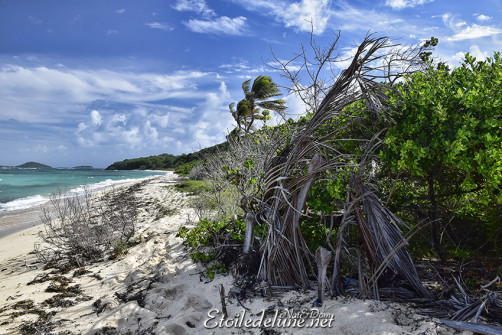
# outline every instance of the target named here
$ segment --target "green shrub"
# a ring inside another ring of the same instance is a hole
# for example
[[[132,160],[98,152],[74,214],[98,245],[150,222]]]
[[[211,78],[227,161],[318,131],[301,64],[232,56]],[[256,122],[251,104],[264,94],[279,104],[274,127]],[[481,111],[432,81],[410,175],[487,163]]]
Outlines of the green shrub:
[[[155,219],[156,220],[158,220],[166,216],[171,216],[176,214],[179,213],[179,210],[175,208],[170,208],[160,203],[157,203],[156,208],[157,213]]]
[[[241,242],[243,241],[245,233],[245,223],[242,219],[238,219],[225,221],[217,221],[206,218],[200,220],[195,227],[191,230],[184,226],[180,227],[176,236],[183,238],[185,244],[194,250],[202,246],[214,246],[217,242],[220,243],[230,240]]]
[[[119,258],[126,254],[127,254],[127,247],[128,247],[126,242],[122,240],[119,240],[115,242],[113,247],[114,253],[115,258]]]
[[[205,181],[195,180],[186,180],[181,183],[176,184],[175,187],[177,190],[194,195],[198,195],[205,191],[208,191],[209,189],[206,182]]]
[[[214,260],[215,260],[216,256],[212,253],[208,253],[202,252],[196,251],[198,252],[194,252],[190,253],[190,257],[191,257],[193,261],[198,262],[204,263],[208,263]]]
[[[199,160],[195,160],[193,161],[192,161],[182,164],[175,168],[174,172],[179,175],[182,176],[189,176],[190,173],[193,167],[201,163],[203,161]]]
[[[215,276],[216,273],[220,274],[225,273],[227,272],[225,267],[221,264],[217,262],[215,264],[208,268],[205,271],[210,280],[213,280]]]
[[[194,251],[190,253],[192,261],[204,263],[207,267],[205,273],[211,281],[217,273],[224,273],[227,271],[224,265],[220,263],[219,254],[221,245],[230,244],[242,243],[244,238],[245,230],[245,222],[241,219],[234,219],[222,221],[207,219],[201,219],[194,228],[190,229],[184,226],[180,227],[176,236],[184,239],[184,243]]]

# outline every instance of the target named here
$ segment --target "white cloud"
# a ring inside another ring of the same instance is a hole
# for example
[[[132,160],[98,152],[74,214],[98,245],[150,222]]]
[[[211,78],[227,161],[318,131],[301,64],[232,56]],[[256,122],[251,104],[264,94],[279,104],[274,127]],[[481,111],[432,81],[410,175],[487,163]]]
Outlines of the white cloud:
[[[223,16],[211,21],[207,20],[190,19],[185,25],[194,32],[203,33],[222,34],[233,35],[244,35],[247,27],[246,18],[241,16],[234,18],[233,19],[225,16]]]
[[[119,9],[115,11],[117,12],[115,13],[122,14],[126,12],[126,10],[124,9]]]
[[[98,111],[94,110],[91,113],[92,126],[93,125],[99,127],[102,123],[102,118],[101,114]]]
[[[151,119],[160,126],[160,127],[165,128],[168,126],[169,122],[170,111],[165,114],[155,114],[151,116]]]
[[[477,20],[482,22],[491,20],[492,18],[492,17],[481,14],[480,13],[477,17],[476,16]]]
[[[489,57],[489,53],[486,51],[482,51],[478,45],[471,45],[469,51],[470,55],[475,57],[477,61],[482,61],[486,60],[487,57]]]
[[[333,11],[330,9],[332,0],[303,0],[291,3],[286,1],[258,0],[251,1],[239,0],[233,0],[249,10],[256,11],[266,15],[271,15],[275,17],[277,21],[282,23],[287,27],[292,27],[302,31],[311,32],[313,23],[315,34],[320,34],[324,32],[327,27],[329,19],[333,15]]]
[[[281,13],[280,17],[287,27],[296,27],[302,31],[311,31],[313,25],[315,34],[325,32],[330,16],[330,0],[301,0],[303,1],[290,4],[285,11]]]
[[[107,30],[107,34],[108,36],[117,35],[118,33],[118,31],[116,30],[109,29],[111,30]]]
[[[212,73],[185,70],[165,74],[157,73],[137,73],[122,71],[73,69],[67,65],[63,66],[41,67],[28,67],[16,65],[0,65],[0,125],[10,124],[5,131],[15,131],[15,138],[22,138],[27,128],[40,130],[39,136],[31,142],[27,140],[22,147],[32,150],[30,160],[37,157],[33,151],[37,144],[44,145],[37,150],[51,150],[64,143],[66,150],[64,156],[70,166],[72,161],[81,159],[80,154],[97,161],[93,165],[103,167],[115,160],[165,152],[176,153],[191,152],[199,147],[221,143],[232,126],[233,119],[228,111],[228,104],[233,100],[224,81]],[[52,151],[57,157],[63,147]],[[240,83],[234,86],[240,94]],[[98,151],[102,156],[92,156]],[[52,129],[58,129],[56,137]],[[0,131],[4,133],[5,125]],[[19,153],[20,148],[14,146]]]
[[[441,15],[444,25],[453,31],[454,33],[453,35],[446,38],[447,41],[460,41],[470,39],[475,39],[490,36],[496,35],[502,33],[502,29],[492,26],[480,25],[476,24],[468,25],[466,21],[460,20],[454,15],[450,13],[446,13]]]
[[[502,29],[497,28],[492,26],[482,26],[475,24],[471,25],[473,26],[468,26],[458,32],[452,36],[447,38],[448,41],[460,41],[468,39],[475,39],[495,35],[502,33]]]
[[[447,54],[443,52],[437,55],[440,60],[447,63],[450,68],[456,67],[460,65],[464,61],[465,57],[465,52],[459,51],[452,54]],[[479,45],[475,44],[470,46],[468,51],[470,55],[475,57],[477,61],[482,61],[486,60],[486,58],[490,57],[489,49],[483,51]]]
[[[146,25],[153,29],[158,29],[166,31],[171,31],[175,29],[170,26],[170,25],[166,23],[156,22],[150,22],[144,24]]]
[[[231,130],[232,117],[228,111],[228,101],[230,101],[230,95],[224,82],[220,82],[217,89],[204,94],[201,101],[194,106],[192,114],[170,113],[162,113],[149,109],[139,108],[123,113],[99,111],[94,110],[89,113],[86,121],[79,124],[74,131],[77,145],[88,148],[110,146],[127,150],[149,150],[154,147],[159,151],[165,150],[172,152],[172,146],[178,136],[184,136],[176,145],[176,149],[185,152],[190,152],[199,148],[222,142],[225,138],[227,130]]]
[[[191,141],[187,143],[186,151],[198,150],[200,146],[204,147],[217,144],[222,142],[229,131],[233,130],[233,119],[228,110],[228,104],[231,98],[226,86],[225,82],[221,81],[218,91],[206,93],[204,102],[197,106],[197,110],[201,112],[201,116],[190,129],[193,130],[193,136]]]
[[[397,9],[412,8],[418,5],[421,5],[435,1],[433,0],[386,0],[386,5],[394,9]]]
[[[177,0],[176,4],[172,6],[174,7],[173,8],[179,11],[187,11],[194,12],[208,18],[216,15],[214,11],[208,7],[205,1],[206,0]]]
[[[124,114],[118,113],[120,114],[114,114],[111,120],[111,124],[117,124],[119,123],[123,125],[126,125],[127,121],[126,115]]]
[[[257,0],[253,1],[239,0],[233,0],[248,10],[257,12],[263,15],[269,15],[275,17],[275,20],[289,27],[305,32],[309,32],[312,30],[311,21],[313,25],[314,34],[322,34],[328,29],[341,30],[342,32],[353,31],[359,31],[366,32],[370,29],[378,31],[384,31],[388,33],[395,31],[402,35],[403,32],[416,32],[417,27],[410,23],[404,21],[403,19],[375,9],[370,9],[362,7],[355,7],[346,0],[331,1],[333,0],[304,0],[291,2],[282,0]]]
[[[152,109],[185,113],[189,111],[186,107],[156,103],[152,102],[173,98],[197,98],[200,93],[197,88],[198,82],[212,80],[214,74],[197,71],[177,71],[170,74],[118,72],[106,70],[75,70],[57,66],[53,68],[41,67],[32,68],[13,65],[0,66],[0,90],[2,94],[0,98],[0,120],[14,119],[25,122],[36,122],[43,121],[58,122],[71,111],[82,109],[93,101],[98,100],[114,101]]]

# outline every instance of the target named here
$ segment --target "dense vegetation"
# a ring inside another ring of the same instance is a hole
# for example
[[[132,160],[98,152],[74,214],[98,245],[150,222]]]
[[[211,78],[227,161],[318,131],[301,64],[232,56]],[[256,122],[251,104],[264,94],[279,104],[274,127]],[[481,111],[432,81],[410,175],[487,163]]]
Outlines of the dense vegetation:
[[[436,38],[416,48],[381,55],[386,46],[386,40],[374,39],[360,47],[350,67],[340,75],[331,87],[320,81],[307,86],[294,83],[309,109],[305,116],[296,121],[290,120],[274,128],[268,126],[248,132],[246,126],[261,118],[260,114],[238,113],[239,107],[230,109],[237,123],[236,136],[229,138],[229,148],[223,153],[208,157],[192,169],[192,176],[203,177],[207,190],[202,192],[199,204],[205,211],[199,209],[201,221],[193,231],[182,227],[179,233],[193,250],[193,258],[209,264],[229,264],[225,246],[242,244],[241,256],[257,255],[261,260],[253,271],[273,285],[307,287],[321,263],[313,255],[322,248],[335,256],[325,270],[330,274],[330,294],[345,294],[344,280],[358,277],[357,294],[362,297],[382,297],[388,290],[431,299],[430,287],[424,288],[420,282],[427,273],[417,274],[412,259],[435,262],[436,273],[445,287],[435,293],[437,297],[448,298],[459,287],[451,272],[474,292],[479,292],[479,283],[493,286],[492,278],[501,276],[502,204],[502,64],[499,53],[484,61],[478,61],[468,54],[460,66],[453,69],[432,60],[429,48],[437,44]],[[331,59],[332,47],[324,54],[316,48],[318,63],[306,61],[314,78]],[[385,72],[395,64],[405,65],[405,70]],[[284,62],[286,76],[296,80],[297,74],[288,70]],[[248,81],[243,87],[245,94],[250,94]],[[450,267],[443,271],[438,258]],[[377,60],[385,65],[370,68]],[[470,272],[465,264],[478,267]],[[471,311],[474,305],[459,307]],[[248,119],[238,119],[239,115],[246,115]],[[246,110],[243,102],[240,111]]]
[[[144,157],[130,159],[126,159],[122,161],[116,162],[107,167],[106,170],[173,170],[180,167],[180,172],[187,171],[187,167],[183,168],[182,165],[189,164],[188,168],[194,165],[198,161],[203,158],[216,153],[225,149],[227,145],[225,142],[214,146],[202,149],[197,152],[186,154],[176,155],[164,153],[159,155]]]
[[[182,228],[178,232],[192,250],[192,257],[207,264],[212,272],[240,263],[249,264],[247,275],[254,275],[274,286],[309,288],[313,277],[324,276],[331,295],[347,294],[346,280],[357,278],[357,287],[350,290],[363,298],[397,297],[431,299],[435,296],[448,299],[459,287],[465,303],[459,304],[459,297],[453,297],[451,308],[464,311],[458,319],[474,314],[480,315],[481,295],[470,301],[461,285],[469,287],[472,296],[497,286],[497,275],[502,277],[502,113],[502,61],[499,53],[483,61],[478,61],[468,54],[460,66],[452,69],[442,63],[434,63],[429,50],[438,43],[434,38],[420,46],[389,51],[389,40],[368,36],[359,47],[349,67],[334,79],[320,80],[326,66],[335,60],[336,41],[324,50],[313,43],[314,61],[309,60],[304,47],[296,58],[305,62],[303,67],[291,67],[291,62],[279,62],[286,77],[293,81],[292,90],[300,96],[307,106],[306,115],[295,121],[290,119],[275,127],[266,126],[267,115],[249,100],[258,96],[250,80],[243,84],[245,99],[229,108],[238,125],[223,150],[217,150],[183,166],[183,172],[199,182],[182,186],[199,194],[196,211],[200,220],[194,229]],[[275,84],[268,78],[262,82],[271,94],[260,104],[282,104]],[[298,72],[307,68],[312,84],[298,83]],[[429,269],[419,274],[414,262],[426,259]],[[422,285],[424,276],[430,280],[433,274],[440,288]],[[334,259],[324,262],[317,256],[325,254]],[[491,305],[501,293],[499,289],[490,301]],[[466,264],[476,265],[476,270],[468,271]]]
[[[389,103],[390,108],[395,110],[395,124],[387,131],[384,141],[385,145],[380,155],[384,176],[395,180],[394,194],[390,194],[392,206],[411,222],[415,222],[427,216],[432,222],[432,243],[441,258],[446,259],[440,243],[440,234],[445,233],[450,237],[443,240],[450,253],[455,254],[462,249],[474,253],[480,252],[494,256],[501,251],[502,229],[502,84],[502,61],[498,52],[485,61],[478,61],[468,53],[460,66],[451,70],[442,64],[408,77],[404,84],[398,86]]]

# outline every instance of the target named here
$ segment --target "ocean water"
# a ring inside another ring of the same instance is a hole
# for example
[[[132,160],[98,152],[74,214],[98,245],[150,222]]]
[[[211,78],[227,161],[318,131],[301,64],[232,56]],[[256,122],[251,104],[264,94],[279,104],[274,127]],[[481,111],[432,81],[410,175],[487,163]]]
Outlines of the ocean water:
[[[163,175],[167,172],[149,171],[132,171],[128,170],[112,171],[101,169],[33,169],[8,168],[0,168],[0,213],[26,209],[44,203],[48,200],[51,193],[60,190],[64,190],[79,193],[83,193],[85,187],[91,191],[104,188],[110,186],[140,179],[156,175]]]

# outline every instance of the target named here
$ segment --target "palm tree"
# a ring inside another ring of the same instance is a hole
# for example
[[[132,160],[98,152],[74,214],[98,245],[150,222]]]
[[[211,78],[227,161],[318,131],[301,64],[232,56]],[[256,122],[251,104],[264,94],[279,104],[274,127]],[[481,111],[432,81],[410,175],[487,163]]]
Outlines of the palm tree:
[[[255,120],[260,120],[265,121],[269,118],[270,110],[282,115],[286,108],[284,99],[272,99],[281,95],[281,94],[277,85],[269,76],[259,76],[254,81],[252,86],[250,88],[251,79],[246,81],[241,85],[245,96],[235,107],[235,103],[231,103],[229,106],[230,111],[237,123],[240,134],[244,129],[244,133],[248,134],[254,129],[253,124]]]

